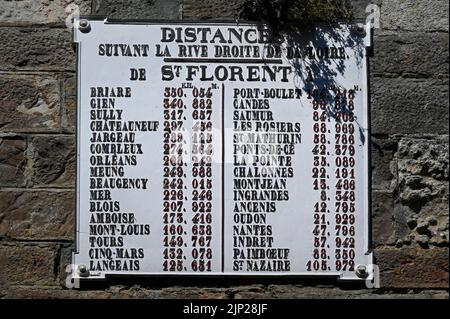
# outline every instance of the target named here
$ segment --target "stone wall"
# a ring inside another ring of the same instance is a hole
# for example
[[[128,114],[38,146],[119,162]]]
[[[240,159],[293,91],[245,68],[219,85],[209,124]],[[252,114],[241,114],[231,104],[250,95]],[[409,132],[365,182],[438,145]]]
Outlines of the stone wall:
[[[89,285],[81,290],[65,289],[65,266],[70,263],[70,253],[74,243],[75,127],[75,56],[71,41],[71,33],[65,24],[67,16],[75,12],[73,4],[77,4],[81,14],[105,15],[120,18],[195,19],[236,19],[242,0],[6,0],[0,0],[0,297],[9,298],[244,298],[448,298],[449,154],[449,53],[448,0],[374,0],[381,8],[381,28],[375,30],[373,56],[370,62],[372,165],[372,219],[374,254],[381,271],[381,288],[371,290],[359,285],[338,284],[334,281],[295,279],[226,279],[130,280]],[[352,1],[356,17],[364,18],[367,0]]]

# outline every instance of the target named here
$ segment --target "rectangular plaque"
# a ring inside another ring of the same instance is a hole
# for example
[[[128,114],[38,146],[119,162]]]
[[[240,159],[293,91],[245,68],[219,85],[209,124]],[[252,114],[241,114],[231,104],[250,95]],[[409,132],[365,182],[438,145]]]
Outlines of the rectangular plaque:
[[[368,85],[366,48],[371,44],[369,26],[345,25],[311,27],[297,34],[272,32],[268,26],[246,23],[158,23],[76,19],[74,35],[77,51],[77,246],[72,258],[80,278],[103,278],[108,275],[261,275],[332,276],[351,280],[364,279],[369,276],[372,257],[369,247]]]

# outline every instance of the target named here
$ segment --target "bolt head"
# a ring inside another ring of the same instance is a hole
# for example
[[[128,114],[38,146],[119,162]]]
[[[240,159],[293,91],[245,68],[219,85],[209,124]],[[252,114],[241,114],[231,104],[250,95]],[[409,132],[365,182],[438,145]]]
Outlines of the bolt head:
[[[89,271],[85,265],[79,265],[78,268],[78,272],[81,277],[88,277],[89,275]]]
[[[358,265],[356,268],[355,272],[357,276],[357,277],[362,278],[367,278],[368,276],[367,267],[364,265]]]
[[[88,33],[91,29],[91,26],[89,21],[85,19],[81,19],[78,24],[79,24],[79,30],[84,33]]]
[[[365,25],[361,24],[357,24],[354,28],[354,31],[356,34],[363,35],[363,37],[366,33]]]
[[[90,24],[89,23],[86,19],[83,19],[79,21],[79,26],[82,27],[86,27]]]
[[[80,265],[79,267],[79,271],[82,273],[86,272],[87,270],[86,266],[84,265]]]

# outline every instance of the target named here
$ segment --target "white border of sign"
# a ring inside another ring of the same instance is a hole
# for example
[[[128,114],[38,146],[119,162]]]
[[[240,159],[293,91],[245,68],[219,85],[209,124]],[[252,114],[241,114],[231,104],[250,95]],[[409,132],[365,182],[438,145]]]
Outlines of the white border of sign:
[[[340,272],[328,272],[324,273],[318,272],[290,273],[226,273],[203,273],[196,275],[181,273],[165,273],[129,272],[109,274],[83,276],[81,271],[84,265],[72,265],[71,269],[73,273],[71,277],[77,279],[104,279],[110,276],[118,277],[141,276],[153,276],[172,277],[176,276],[191,277],[220,277],[224,276],[241,277],[316,277],[326,277],[337,278],[339,280],[359,280],[372,281],[374,278],[373,255],[371,249],[371,239],[370,192],[371,188],[370,181],[370,140],[368,139],[364,149],[364,155],[366,159],[364,164],[366,175],[364,179],[364,187],[366,191],[364,201],[365,212],[364,213],[365,222],[364,247],[366,247],[367,265],[363,265],[368,272],[363,276],[347,278]],[[77,154],[76,201],[76,213],[75,248],[72,255],[72,260],[75,260],[75,256],[78,252],[80,239],[78,230],[80,229],[80,177],[78,173],[80,162],[80,145],[83,133],[80,129],[80,112],[78,111],[81,106],[80,92],[81,64],[80,53],[82,49],[82,44],[77,39],[81,20],[96,21],[104,21],[105,24],[116,24],[133,25],[137,24],[152,25],[210,25],[215,26],[222,25],[233,25],[237,24],[242,26],[251,25],[259,25],[262,23],[241,21],[235,23],[228,21],[181,21],[159,20],[124,20],[108,19],[104,17],[86,16],[77,18],[74,21],[73,37],[77,55],[76,61],[77,95],[77,117],[76,132]],[[371,47],[372,30],[370,24],[355,24],[355,27],[361,28],[366,33],[365,40],[365,57],[363,71],[365,73],[363,85],[365,115],[365,121],[368,125],[367,137],[370,137],[369,71],[368,48]]]

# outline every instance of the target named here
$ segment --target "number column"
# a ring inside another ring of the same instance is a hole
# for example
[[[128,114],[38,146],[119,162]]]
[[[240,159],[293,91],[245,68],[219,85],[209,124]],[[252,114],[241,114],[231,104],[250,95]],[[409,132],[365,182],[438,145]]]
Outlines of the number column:
[[[308,91],[308,98],[312,100],[313,111],[312,116],[313,145],[312,149],[313,159],[311,175],[312,177],[312,188],[317,200],[312,207],[313,215],[313,225],[312,229],[313,241],[313,247],[312,258],[307,262],[306,267],[307,271],[327,271],[331,269],[329,265],[330,256],[329,249],[330,226],[329,215],[330,211],[329,182],[330,177],[329,174],[330,164],[328,160],[330,153],[329,151],[330,141],[328,137],[330,135],[329,124],[330,119],[327,115],[327,105],[326,101],[327,95],[325,88],[321,90],[316,89]]]
[[[187,246],[186,242],[187,232],[186,210],[185,205],[187,187],[186,186],[186,172],[187,166],[186,161],[186,157],[188,153],[185,147],[185,133],[186,107],[183,99],[184,93],[182,88],[166,87],[164,91],[163,108],[163,116],[164,120],[163,125],[163,204],[163,257],[162,270],[168,272],[181,272],[187,270],[185,249]]]
[[[355,119],[353,114],[355,93],[351,90],[341,90],[337,89],[335,93],[335,111],[338,115],[335,127],[335,176],[336,180],[335,191],[335,267],[336,271],[354,271],[355,265],[354,259],[355,257],[355,195],[356,184],[355,177]]]
[[[192,91],[192,141],[192,148],[191,152],[192,160],[192,168],[191,219],[192,223],[191,232],[191,253],[192,261],[189,269],[194,272],[212,272],[212,260],[216,253],[213,253],[212,244],[213,235],[216,236],[219,234],[213,234],[213,210],[218,211],[220,207],[213,207],[213,167],[212,163],[213,149],[213,137],[212,130],[213,126],[212,117],[213,113],[212,100],[213,91],[209,88],[202,88],[194,87]]]

